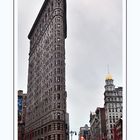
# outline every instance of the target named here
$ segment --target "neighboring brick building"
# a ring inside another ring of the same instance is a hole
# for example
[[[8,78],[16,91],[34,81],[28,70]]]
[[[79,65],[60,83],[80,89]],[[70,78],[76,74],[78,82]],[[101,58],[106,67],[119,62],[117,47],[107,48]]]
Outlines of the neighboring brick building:
[[[65,88],[65,40],[67,36],[67,31],[66,26],[67,28],[66,17],[66,0],[45,0],[41,9],[38,15],[28,36],[30,43],[29,61],[28,78],[27,102],[27,106],[26,129],[26,140],[65,140],[69,139],[68,129],[68,115],[66,109],[66,102],[67,94]]]
[[[114,132],[113,130],[114,134],[114,140],[122,140],[122,119],[120,119],[115,123]]]
[[[19,90],[18,93],[18,140],[24,140],[25,125],[25,121],[26,111],[26,100],[27,94],[23,93],[23,90]]]
[[[90,124],[90,131],[91,139],[89,140],[106,140],[106,129],[105,114],[105,109],[103,108],[98,107],[95,112],[96,113],[90,113],[90,122],[89,120]]]

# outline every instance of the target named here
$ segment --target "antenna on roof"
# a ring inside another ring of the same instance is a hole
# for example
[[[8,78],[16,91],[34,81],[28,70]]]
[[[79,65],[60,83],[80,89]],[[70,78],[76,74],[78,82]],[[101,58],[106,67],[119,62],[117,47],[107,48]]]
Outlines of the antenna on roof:
[[[107,66],[107,71],[109,75],[109,63]]]

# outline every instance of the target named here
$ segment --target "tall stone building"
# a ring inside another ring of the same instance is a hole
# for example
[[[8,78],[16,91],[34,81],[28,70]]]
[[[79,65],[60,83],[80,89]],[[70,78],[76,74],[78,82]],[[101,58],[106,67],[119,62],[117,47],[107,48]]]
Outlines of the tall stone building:
[[[122,87],[115,88],[115,85],[113,83],[113,79],[111,75],[109,74],[108,74],[105,81],[106,85],[105,84],[104,100],[105,101],[104,105],[105,109],[106,121],[107,137],[107,140],[114,140],[113,133],[115,127],[115,123],[121,118],[122,118]]]
[[[45,0],[41,9],[38,15],[28,36],[30,43],[29,61],[28,78],[27,102],[27,106],[26,129],[26,135],[25,140],[65,140],[69,139],[68,136],[68,115],[66,111],[66,100],[67,94],[65,88],[65,40],[67,36],[66,10],[66,0]]]

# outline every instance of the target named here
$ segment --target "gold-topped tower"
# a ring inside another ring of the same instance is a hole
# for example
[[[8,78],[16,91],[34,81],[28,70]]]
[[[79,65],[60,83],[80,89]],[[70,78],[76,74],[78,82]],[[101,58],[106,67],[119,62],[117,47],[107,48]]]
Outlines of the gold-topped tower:
[[[108,73],[105,79],[108,80],[112,80],[113,79],[111,74],[109,73]]]

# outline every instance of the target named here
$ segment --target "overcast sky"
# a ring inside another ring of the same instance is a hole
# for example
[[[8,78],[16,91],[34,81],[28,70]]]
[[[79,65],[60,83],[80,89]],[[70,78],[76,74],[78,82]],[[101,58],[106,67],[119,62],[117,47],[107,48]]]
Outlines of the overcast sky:
[[[90,111],[94,112],[97,107],[103,107],[104,101],[104,93],[105,77],[107,73],[107,65],[109,65],[110,73],[112,74],[116,87],[122,86],[122,0],[67,0],[67,36],[65,48],[66,48],[66,88],[68,96],[67,97],[67,109],[70,114],[70,129],[74,130],[78,132],[80,127],[85,125],[86,123],[89,124],[89,117]],[[18,89],[22,89],[25,93],[27,90],[27,80],[28,64],[29,42],[27,36],[44,1],[45,0],[19,0],[18,9],[18,46]],[[73,140],[78,140],[77,136],[73,136]]]

